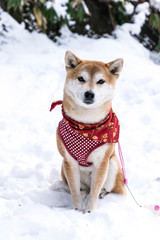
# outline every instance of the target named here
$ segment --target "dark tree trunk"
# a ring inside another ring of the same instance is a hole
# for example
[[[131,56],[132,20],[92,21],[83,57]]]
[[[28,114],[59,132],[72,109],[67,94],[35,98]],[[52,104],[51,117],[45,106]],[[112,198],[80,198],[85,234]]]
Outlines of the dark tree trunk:
[[[111,8],[110,7],[109,3],[104,2],[100,2],[96,0],[84,0],[91,14],[90,19],[90,25],[92,30],[97,34],[102,35],[106,33],[110,33],[114,30],[115,26],[112,16]]]

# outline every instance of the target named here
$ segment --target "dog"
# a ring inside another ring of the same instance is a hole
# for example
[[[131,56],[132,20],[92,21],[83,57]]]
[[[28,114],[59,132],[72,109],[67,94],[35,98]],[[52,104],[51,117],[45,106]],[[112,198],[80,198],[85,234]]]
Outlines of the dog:
[[[123,59],[120,58],[108,63],[97,61],[82,60],[70,51],[67,51],[65,57],[66,79],[64,87],[64,92],[63,101],[53,102],[52,110],[57,104],[62,104],[63,119],[59,124],[57,131],[57,146],[59,151],[63,158],[61,173],[62,179],[69,187],[72,198],[72,207],[76,210],[83,211],[84,213],[93,211],[96,207],[98,202],[98,198],[103,198],[107,193],[114,192],[124,195],[126,192],[123,175],[120,164],[115,152],[115,146],[119,136],[119,123],[117,118],[112,109],[112,101],[114,94],[115,85],[123,66]]]

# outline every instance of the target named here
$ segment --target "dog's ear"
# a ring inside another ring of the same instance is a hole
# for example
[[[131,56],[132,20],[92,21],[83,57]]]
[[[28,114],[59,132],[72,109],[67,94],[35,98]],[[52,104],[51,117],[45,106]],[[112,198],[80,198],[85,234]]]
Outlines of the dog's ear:
[[[116,77],[117,78],[118,78],[121,71],[123,67],[123,59],[121,58],[119,58],[115,60],[106,64],[106,65],[108,68],[110,73]]]
[[[76,67],[81,61],[79,58],[70,51],[66,51],[65,58],[65,63],[66,71],[68,71]]]

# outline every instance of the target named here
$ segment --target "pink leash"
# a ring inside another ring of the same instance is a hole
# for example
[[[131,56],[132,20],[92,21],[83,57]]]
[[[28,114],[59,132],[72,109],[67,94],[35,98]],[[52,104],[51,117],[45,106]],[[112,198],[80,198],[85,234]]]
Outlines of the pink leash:
[[[130,189],[128,185],[128,180],[126,176],[126,174],[124,160],[120,144],[120,142],[118,142],[118,149],[120,161],[121,165],[124,178],[124,183],[128,189],[128,190],[130,193],[136,204],[140,207],[142,207],[136,200]]]
[[[120,161],[122,168],[122,170],[124,178],[124,184],[127,185],[128,185],[128,179],[126,178],[126,174],[124,160],[121,148],[120,143],[119,141],[118,143],[118,149]]]
[[[120,142],[118,142],[118,149],[120,161],[121,165],[124,178],[124,183],[128,189],[128,190],[130,193],[136,204],[140,207],[142,207],[136,200],[130,189],[128,185],[128,180],[126,176],[126,174],[124,160],[120,144]],[[160,215],[160,206],[158,205],[157,205],[151,204],[153,205],[148,205],[142,206],[149,209],[153,212],[158,215]]]

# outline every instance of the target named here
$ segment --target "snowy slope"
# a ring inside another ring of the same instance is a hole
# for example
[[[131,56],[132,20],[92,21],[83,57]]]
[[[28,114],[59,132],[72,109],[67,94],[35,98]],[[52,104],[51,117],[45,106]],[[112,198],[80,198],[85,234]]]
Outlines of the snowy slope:
[[[44,35],[35,33],[31,34],[23,30],[23,26],[18,24],[5,13],[2,13],[2,21],[9,25],[10,31],[3,38],[0,47],[0,180],[0,240],[79,240],[83,239],[110,240],[154,239],[159,240],[159,227],[160,217],[145,209],[137,207],[130,195],[123,197],[112,193],[99,202],[97,209],[91,214],[82,214],[71,209],[71,199],[68,189],[61,180],[60,171],[62,160],[57,150],[55,137],[56,127],[61,117],[61,110],[57,107],[51,114],[49,110],[52,100],[62,99],[65,75],[64,66],[64,55],[66,50],[70,49],[82,59],[109,61],[122,56],[125,62],[124,68],[120,77],[117,82],[117,87],[113,107],[119,118],[121,125],[120,140],[125,159],[129,185],[140,204],[160,203],[160,90],[160,66],[155,64],[150,60],[149,52],[128,34],[129,24],[116,30],[117,39],[102,39],[96,40],[74,35],[63,29],[63,37],[59,46],[53,43]]]

